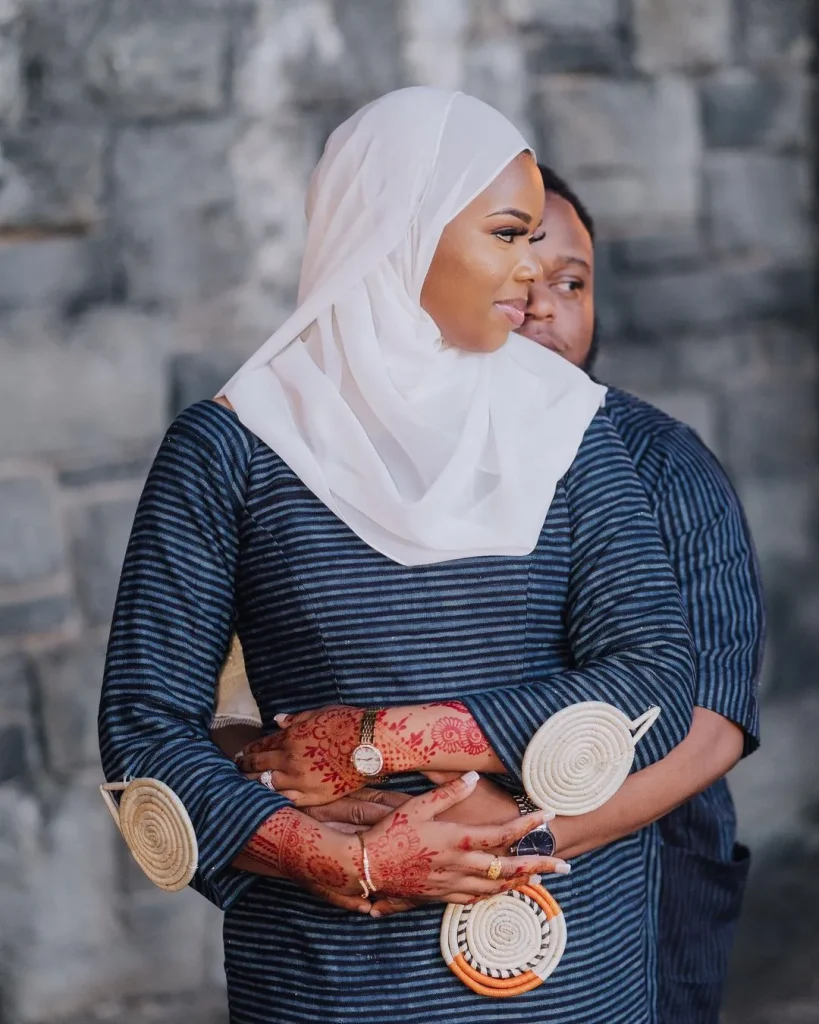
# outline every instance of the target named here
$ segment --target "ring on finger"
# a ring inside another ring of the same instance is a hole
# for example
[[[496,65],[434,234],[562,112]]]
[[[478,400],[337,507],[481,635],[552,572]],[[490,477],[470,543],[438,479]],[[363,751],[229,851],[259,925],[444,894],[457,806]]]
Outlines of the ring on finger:
[[[491,881],[495,881],[501,876],[502,868],[502,862],[498,857],[494,857],[489,866],[486,873],[486,877]]]
[[[275,788],[272,781],[272,770],[266,770],[259,776],[259,781],[262,785],[271,790],[274,790]]]

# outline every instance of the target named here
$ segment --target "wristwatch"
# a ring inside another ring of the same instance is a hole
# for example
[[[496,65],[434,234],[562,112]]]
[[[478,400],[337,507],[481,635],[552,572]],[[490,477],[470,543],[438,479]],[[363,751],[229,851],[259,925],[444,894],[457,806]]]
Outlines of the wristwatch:
[[[517,856],[529,855],[542,856],[553,856],[556,848],[556,841],[548,823],[544,823],[526,834],[511,847],[511,854]],[[525,795],[514,795],[515,800],[522,816],[541,809]]]
[[[378,776],[383,771],[384,761],[383,754],[374,742],[374,733],[377,716],[382,708],[365,710],[362,718],[359,745],[352,751],[351,758],[352,764],[361,775],[371,778]]]

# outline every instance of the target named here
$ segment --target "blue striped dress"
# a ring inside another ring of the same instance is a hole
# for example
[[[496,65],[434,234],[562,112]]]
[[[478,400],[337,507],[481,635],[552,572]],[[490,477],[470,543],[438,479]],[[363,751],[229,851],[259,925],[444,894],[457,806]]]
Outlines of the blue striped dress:
[[[101,751],[106,777],[159,777],[180,796],[192,818],[201,850],[194,887],[225,910],[224,939],[232,1024],[504,1022],[520,1024],[655,1024],[659,833],[651,828],[574,860],[572,875],[551,878],[548,885],[567,915],[569,939],[564,959],[546,984],[527,994],[501,1001],[475,995],[451,974],[439,954],[440,904],[381,920],[330,908],[287,881],[264,879],[230,867],[235,855],[265,818],[287,804],[283,798],[239,774],[208,740],[216,680],[234,625],[242,642],[250,684],[268,730],[274,714],[331,704],[396,705],[459,698],[468,705],[511,774],[518,778],[524,749],[539,725],[558,709],[589,698],[610,701],[633,718],[656,703],[664,712],[637,750],[635,769],[656,761],[682,740],[689,728],[694,696],[694,654],[677,588],[648,503],[627,452],[604,411],[595,416],[572,468],[559,485],[534,553],[525,557],[475,558],[403,568],[369,548],[308,491],[281,459],[242,426],[232,412],[208,401],[189,408],[172,424],[149,474],[128,547],[112,626],[100,712]],[[419,777],[395,777],[393,785],[422,791]]]
[[[756,749],[760,740],[757,689],[765,632],[764,606],[756,555],[739,499],[718,462],[693,431],[642,400],[616,389],[608,390],[606,411],[633,460],[679,583],[698,657],[696,705],[716,712],[744,728],[746,755]],[[660,821],[662,876],[659,939],[659,999],[661,1024],[715,1024],[749,864],[748,850],[736,844],[736,817],[728,785],[723,779]]]

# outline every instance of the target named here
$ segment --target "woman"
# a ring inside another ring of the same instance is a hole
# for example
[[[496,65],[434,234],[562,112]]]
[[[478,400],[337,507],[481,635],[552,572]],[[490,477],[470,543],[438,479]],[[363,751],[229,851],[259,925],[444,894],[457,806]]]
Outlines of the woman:
[[[687,732],[692,700],[692,654],[678,595],[632,464],[599,408],[603,391],[576,368],[508,333],[520,323],[529,285],[540,271],[528,247],[543,206],[542,182],[528,144],[500,114],[469,96],[408,88],[371,103],[332,134],[310,185],[309,228],[297,311],[226,386],[223,401],[192,406],[170,428],[145,487],[125,562],[112,631],[101,709],[101,748],[107,777],[156,776],[176,790],[194,822],[201,854],[194,886],[226,910],[225,945],[232,1022],[513,1021],[630,1024],[652,1021],[655,849],[638,835],[578,861],[572,873],[551,857],[492,857],[545,818],[542,813],[486,828],[446,823],[442,814],[473,791],[479,771],[519,774],[523,751],[536,729],[555,711],[584,699],[606,699],[633,717],[659,703],[664,713],[638,751],[638,768],[665,755]],[[569,916],[570,944],[558,969],[540,990],[499,1002],[476,995],[452,976],[439,955],[440,902],[491,894],[525,873],[557,870],[548,885]],[[267,730],[279,713],[302,713],[266,744],[276,761],[271,788],[245,778],[207,739],[216,679],[234,624],[242,642],[249,678]],[[357,837],[337,833],[297,810],[358,790],[378,772],[419,793],[418,770],[466,772],[465,778],[411,800],[367,832],[368,866]],[[379,894],[426,903],[410,913],[380,919],[331,907],[307,891],[318,886],[353,896],[368,877]]]

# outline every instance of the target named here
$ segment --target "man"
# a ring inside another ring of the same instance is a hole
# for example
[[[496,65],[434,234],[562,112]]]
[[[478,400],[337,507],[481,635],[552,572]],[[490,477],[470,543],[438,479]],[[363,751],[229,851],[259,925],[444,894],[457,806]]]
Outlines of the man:
[[[748,865],[748,851],[735,844],[735,813],[724,775],[741,755],[750,753],[759,745],[756,691],[764,634],[764,613],[757,564],[744,515],[735,492],[714,456],[693,431],[638,398],[612,387],[607,394],[606,409],[633,460],[650,501],[682,593],[698,657],[698,688],[692,729],[683,744],[657,766],[657,793],[646,795],[645,812],[653,818],[664,802],[672,805],[692,793],[698,793],[658,821],[662,839],[662,893],[659,911],[658,999],[661,1024],[716,1024],[731,942],[739,913]],[[594,224],[588,212],[569,186],[548,168],[541,166],[546,195],[542,235],[532,242],[543,269],[543,278],[531,288],[526,320],[519,332],[591,373],[598,340],[594,310]],[[557,829],[559,855],[570,856]]]

